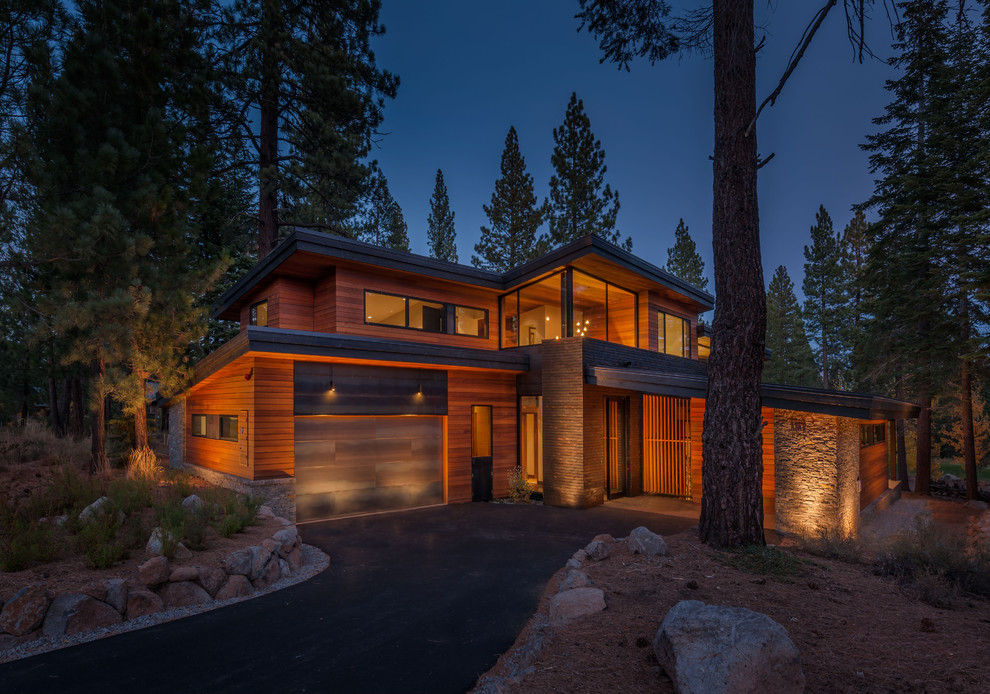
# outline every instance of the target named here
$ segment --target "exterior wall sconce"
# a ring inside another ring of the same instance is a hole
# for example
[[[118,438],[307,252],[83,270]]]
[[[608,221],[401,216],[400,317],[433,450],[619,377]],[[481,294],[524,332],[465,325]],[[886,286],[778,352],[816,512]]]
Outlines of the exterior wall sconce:
[[[331,393],[335,393],[336,389],[335,390],[335,385],[333,379],[330,380],[329,388],[329,392]]]
[[[423,388],[421,382],[418,386],[417,390],[416,395],[422,397],[423,395]]]

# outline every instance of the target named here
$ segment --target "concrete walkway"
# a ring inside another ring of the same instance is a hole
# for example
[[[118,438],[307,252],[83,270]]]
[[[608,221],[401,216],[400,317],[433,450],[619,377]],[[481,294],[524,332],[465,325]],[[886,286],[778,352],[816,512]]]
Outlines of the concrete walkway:
[[[690,528],[695,520],[603,507],[581,511],[535,506],[466,504],[300,525],[303,539],[332,556],[331,568],[309,581],[275,593],[182,620],[0,665],[0,693],[15,692],[324,692],[451,693],[465,691],[509,647],[534,610],[547,580],[572,553],[601,531],[622,537],[639,524],[666,535]]]

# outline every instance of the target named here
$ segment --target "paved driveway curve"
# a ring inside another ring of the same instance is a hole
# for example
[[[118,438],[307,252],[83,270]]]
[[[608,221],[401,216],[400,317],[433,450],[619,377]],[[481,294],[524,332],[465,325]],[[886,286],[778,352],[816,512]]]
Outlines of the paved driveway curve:
[[[600,507],[582,511],[534,506],[466,504],[302,525],[303,540],[331,554],[331,568],[305,583],[219,610],[10,663],[0,666],[0,692],[252,692],[325,692],[444,693],[464,692],[508,648],[533,612],[547,580],[573,552],[601,531],[621,537],[640,524],[664,535],[686,529],[697,521]]]

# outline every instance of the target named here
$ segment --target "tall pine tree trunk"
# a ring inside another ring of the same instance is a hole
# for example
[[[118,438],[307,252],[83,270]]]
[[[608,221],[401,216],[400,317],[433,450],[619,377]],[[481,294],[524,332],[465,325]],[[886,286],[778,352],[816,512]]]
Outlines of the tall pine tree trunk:
[[[703,434],[703,492],[699,531],[702,541],[712,545],[726,547],[764,543],[762,481],[762,422],[760,390],[765,335],[766,311],[760,252],[757,195],[757,156],[755,128],[750,129],[756,110],[753,0],[715,0],[713,10],[713,32],[715,91],[715,117],[713,235],[716,302]]]
[[[64,438],[68,433],[69,427],[70,407],[71,403],[70,396],[70,379],[64,378],[59,380],[59,425],[60,427],[59,436]]]
[[[259,259],[265,258],[277,244],[278,232],[277,203],[278,199],[278,120],[280,81],[278,52],[278,46],[270,43],[264,47],[261,81],[261,91],[259,109],[259,197]],[[262,0],[262,31],[272,34],[281,12],[281,3],[277,0]]]
[[[924,495],[930,495],[931,469],[931,412],[932,398],[930,394],[930,385],[926,383],[922,386],[919,396],[920,411],[917,422],[916,469],[916,477],[915,492]]]
[[[911,492],[908,470],[906,451],[906,423],[904,419],[898,419],[896,423],[896,447],[897,469],[897,477],[902,483],[902,491]],[[899,385],[896,392],[898,399],[904,399],[903,388]]]
[[[134,431],[135,437],[134,450],[141,450],[148,447],[148,437],[147,410],[145,394],[148,375],[147,373],[139,370],[134,370],[137,376],[140,384],[140,402],[136,402],[134,406]]]
[[[106,436],[105,381],[106,375],[104,362],[102,356],[95,358],[93,365],[94,381],[97,397],[93,397],[93,405],[91,415],[91,450],[90,473],[95,474],[107,469],[106,446]]]
[[[966,480],[966,498],[972,500],[978,499],[979,495],[976,459],[973,414],[971,365],[968,357],[964,355],[960,357],[960,390],[959,394],[961,409],[960,415],[962,431],[964,467]],[[960,351],[965,353],[970,337],[970,330],[968,297],[964,294],[959,298],[960,320]]]
[[[61,428],[59,418],[59,407],[57,381],[53,376],[48,376],[48,416],[49,424],[53,434],[57,436],[62,436],[60,432]]]

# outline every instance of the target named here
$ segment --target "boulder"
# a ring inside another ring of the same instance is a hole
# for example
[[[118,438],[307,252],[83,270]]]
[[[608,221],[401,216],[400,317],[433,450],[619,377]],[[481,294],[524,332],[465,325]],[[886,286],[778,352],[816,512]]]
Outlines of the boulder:
[[[196,512],[203,508],[205,504],[201,498],[194,494],[191,494],[183,499],[181,503],[182,508],[190,512]]]
[[[199,578],[199,571],[197,567],[193,566],[182,566],[178,567],[172,568],[169,577],[169,582],[175,582],[194,581]]]
[[[275,516],[273,519],[276,523],[285,526],[294,526],[293,522],[283,517]]]
[[[79,518],[80,521],[86,522],[90,521],[103,511],[108,509],[109,500],[107,496],[102,496],[83,509],[80,513]]]
[[[105,579],[90,582],[80,590],[80,592],[101,601],[106,601],[107,588]]]
[[[19,645],[21,642],[20,638],[11,634],[0,633],[0,653],[6,650],[11,649]]]
[[[273,540],[280,545],[280,556],[286,556],[296,545],[299,539],[298,531],[295,526],[291,526],[278,531],[272,536]]]
[[[587,552],[583,549],[579,549],[572,555],[572,559],[582,562],[588,558]]]
[[[261,505],[258,510],[256,516],[260,520],[266,520],[275,518],[276,516],[274,512],[269,505]]]
[[[584,549],[589,558],[597,562],[609,558],[609,553],[607,542],[599,539],[595,539],[586,547]]]
[[[268,538],[262,540],[261,545],[267,550],[273,554],[275,554],[279,551],[280,547],[279,543],[272,539]]]
[[[54,599],[46,615],[41,632],[46,636],[69,636],[113,625],[121,622],[122,618],[119,612],[108,604],[82,593],[65,593]]]
[[[572,558],[566,562],[565,567],[569,569],[578,569],[582,568],[582,561]]]
[[[179,582],[170,583],[161,590],[160,595],[166,607],[170,608],[175,607],[185,607],[207,603],[211,601],[211,598],[207,591],[192,581],[183,581]]]
[[[626,542],[630,551],[635,554],[642,554],[646,556],[663,556],[667,554],[667,547],[663,538],[644,527],[641,526],[634,529],[629,535]]]
[[[228,574],[244,575],[252,581],[258,578],[267,565],[273,553],[262,546],[256,545],[230,553],[224,560],[224,568]]]
[[[4,604],[0,616],[0,630],[16,636],[21,636],[37,628],[42,624],[50,604],[46,583],[35,583],[22,588],[8,601]]]
[[[255,591],[252,585],[244,575],[234,574],[229,577],[227,581],[218,591],[215,596],[215,600],[224,600],[252,595]]]
[[[126,619],[131,620],[146,615],[155,613],[164,609],[164,604],[162,600],[156,593],[144,588],[132,588],[127,593]]]
[[[302,567],[304,563],[304,556],[301,549],[297,546],[292,549],[285,558],[291,570],[295,571]]]
[[[163,556],[155,556],[145,562],[138,567],[138,578],[141,584],[145,586],[154,586],[159,585],[168,581],[170,573],[168,560]]]
[[[116,578],[106,580],[106,597],[104,601],[116,609],[119,613],[124,614],[127,607],[128,586],[126,579]]]
[[[180,542],[176,546],[174,553],[174,559],[181,560],[186,560],[191,559],[193,555],[192,551],[187,548]]]
[[[291,573],[291,569],[286,559],[279,558],[278,563],[280,571],[280,578],[288,577]]]
[[[765,615],[744,608],[706,605],[699,601],[680,601],[670,609],[655,637],[653,645],[658,662],[673,682],[675,690],[680,694],[757,693],[770,692],[786,694],[803,692],[805,683],[798,650],[780,625]]]
[[[592,580],[586,573],[575,570],[569,570],[565,579],[561,584],[558,591],[561,592],[586,587],[592,585]]]
[[[227,579],[227,575],[225,571],[218,567],[212,567],[198,566],[198,582],[211,596],[215,596],[217,592]]]
[[[559,625],[583,616],[600,612],[606,608],[604,597],[604,592],[600,589],[588,587],[584,587],[565,591],[557,594],[551,599],[549,609],[549,625]]]
[[[272,555],[270,559],[261,572],[255,579],[251,580],[252,585],[258,590],[263,590],[268,588],[280,579],[281,575],[281,571],[277,557]]]
[[[159,527],[155,527],[152,531],[146,547],[146,552],[153,556],[162,556],[164,553],[165,540],[174,541],[171,535]]]
[[[593,541],[598,540],[607,543],[611,543],[615,541],[615,538],[609,534],[602,534],[596,535],[593,539]]]

